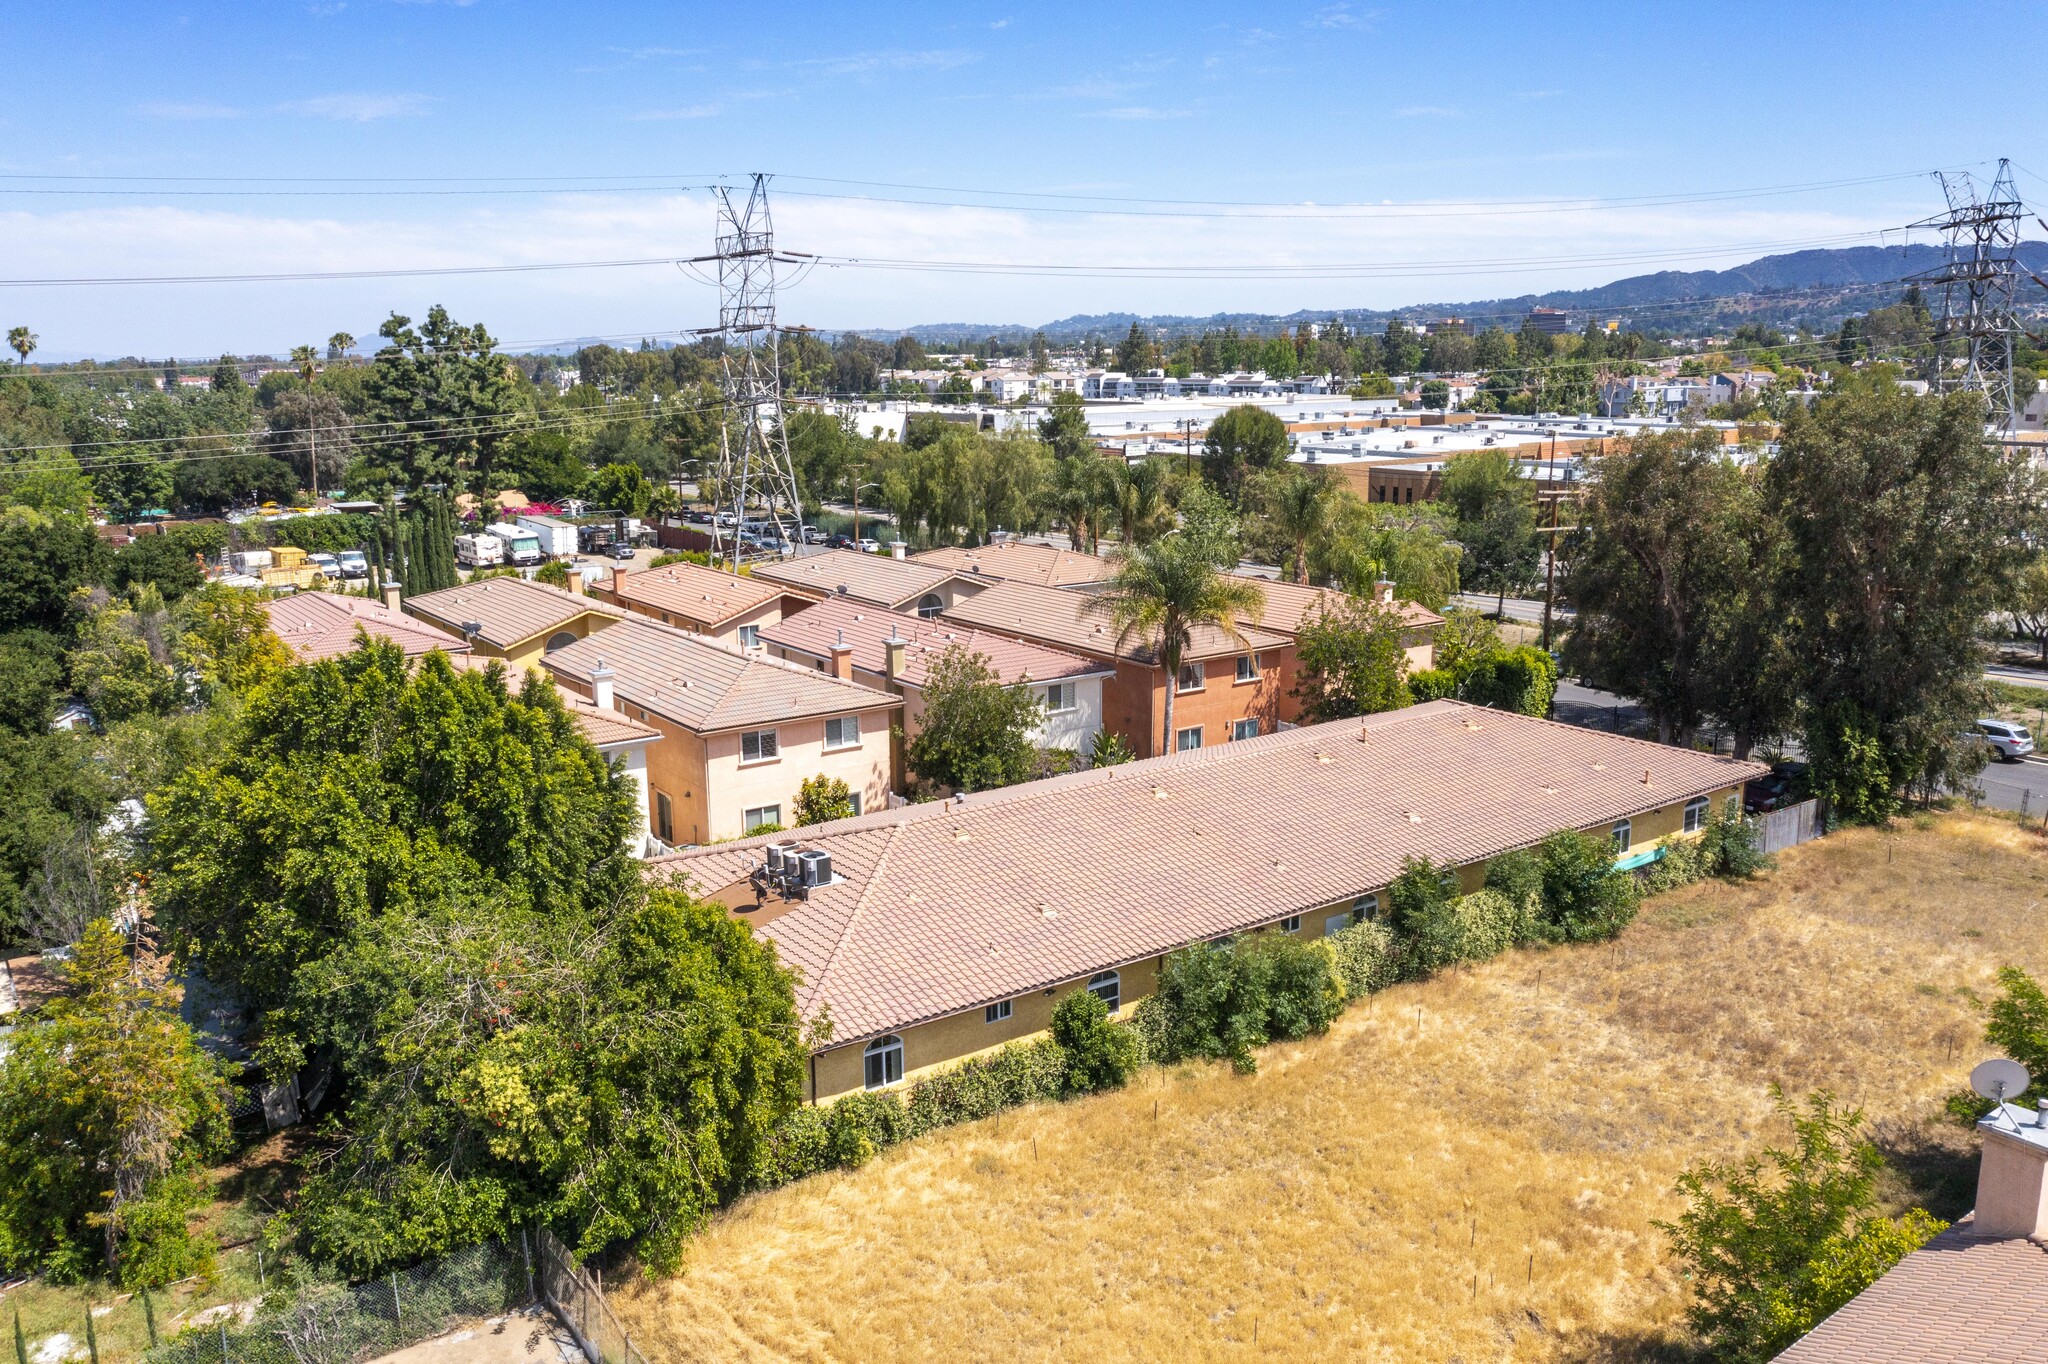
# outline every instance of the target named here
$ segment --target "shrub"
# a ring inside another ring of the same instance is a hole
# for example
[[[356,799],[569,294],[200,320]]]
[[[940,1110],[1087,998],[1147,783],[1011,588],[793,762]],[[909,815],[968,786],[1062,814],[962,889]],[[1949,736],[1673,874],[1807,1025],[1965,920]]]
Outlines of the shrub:
[[[1135,1034],[1110,1022],[1104,1001],[1087,990],[1076,990],[1054,1008],[1051,1031],[1064,1061],[1063,1091],[1071,1095],[1120,1088],[1137,1067],[1139,1044]]]
[[[1761,830],[1757,823],[1743,815],[1736,797],[1730,796],[1720,810],[1711,815],[1699,840],[1706,863],[1706,874],[1733,879],[1746,879],[1769,867],[1773,860],[1762,851]]]
[[[1542,919],[1547,936],[1571,943],[1610,938],[1633,919],[1640,893],[1634,878],[1614,870],[1613,844],[1605,837],[1564,829],[1544,840],[1537,852],[1542,872]]]
[[[1530,940],[1536,931],[1531,904],[1526,900],[1518,901],[1497,889],[1483,889],[1458,900],[1452,910],[1456,926],[1456,959],[1462,961],[1483,961]]]
[[[533,581],[567,590],[569,586],[569,574],[566,566],[560,560],[552,560],[538,567]]]
[[[1536,913],[1541,901],[1542,889],[1542,872],[1540,862],[1534,853],[1524,848],[1497,855],[1489,862],[1484,881],[1485,888],[1501,893],[1514,903],[1528,907],[1532,915]]]
[[[1410,694],[1414,702],[1419,703],[1456,696],[1457,684],[1455,676],[1445,669],[1431,668],[1410,673],[1407,679]]]
[[[1463,684],[1463,699],[1476,704],[1538,717],[1548,717],[1557,686],[1556,661],[1542,649],[1525,645],[1491,652],[1481,658]]]
[[[1162,1060],[1169,1062],[1191,1057],[1231,1060],[1236,1069],[1247,1074],[1257,1069],[1252,1049],[1274,1039],[1295,1039],[1325,1030],[1343,1003],[1344,993],[1331,949],[1283,933],[1261,932],[1220,947],[1196,943],[1170,954],[1162,965],[1157,997],[1163,1019]]]
[[[844,780],[820,773],[801,782],[795,802],[794,821],[798,828],[853,816],[854,808],[851,790]]]
[[[827,1152],[833,1165],[848,1169],[859,1168],[876,1154],[910,1136],[910,1124],[903,1104],[896,1094],[888,1092],[865,1092],[843,1096],[827,1109],[826,1132]]]
[[[1092,768],[1120,765],[1133,761],[1135,754],[1129,743],[1119,734],[1105,727],[1098,730],[1091,745],[1088,764]]]
[[[1046,1038],[1003,1048],[986,1057],[973,1059],[916,1083],[910,1091],[906,1105],[909,1134],[915,1136],[955,1124],[979,1120],[1016,1106],[1059,1099],[1063,1091],[1067,1067],[1066,1057],[1058,1044]]]
[[[1347,926],[1325,940],[1332,950],[1336,972],[1349,998],[1362,998],[1394,983],[1399,979],[1400,956],[1393,932],[1386,924],[1368,921]]]

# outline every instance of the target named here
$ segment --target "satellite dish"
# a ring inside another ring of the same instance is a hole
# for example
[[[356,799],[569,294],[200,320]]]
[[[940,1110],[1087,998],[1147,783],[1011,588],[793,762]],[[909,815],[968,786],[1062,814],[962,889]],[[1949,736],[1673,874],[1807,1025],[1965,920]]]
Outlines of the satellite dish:
[[[2026,1091],[2032,1078],[2026,1068],[2018,1062],[2003,1058],[1984,1061],[1971,1070],[1970,1081],[1973,1091],[1981,1097],[2001,1102],[2010,1096],[2016,1096]]]

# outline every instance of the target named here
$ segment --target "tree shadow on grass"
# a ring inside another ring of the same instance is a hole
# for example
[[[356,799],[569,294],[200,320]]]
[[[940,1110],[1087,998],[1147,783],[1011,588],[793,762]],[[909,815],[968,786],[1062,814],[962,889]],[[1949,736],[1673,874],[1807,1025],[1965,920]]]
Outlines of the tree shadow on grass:
[[[1874,1123],[1869,1130],[1870,1139],[1886,1159],[1888,1173],[1879,1190],[1880,1203],[1888,1213],[1897,1214],[1912,1206],[1923,1207],[1935,1217],[1952,1223],[1973,1209],[1976,1191],[1979,1141],[1973,1132],[1953,1122],[1934,1118],[1919,1120],[1890,1120]]]

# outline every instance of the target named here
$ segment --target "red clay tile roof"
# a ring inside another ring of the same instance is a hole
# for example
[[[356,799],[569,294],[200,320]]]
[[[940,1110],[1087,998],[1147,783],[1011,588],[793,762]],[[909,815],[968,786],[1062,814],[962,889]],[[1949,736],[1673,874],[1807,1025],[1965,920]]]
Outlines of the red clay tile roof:
[[[617,710],[601,711],[590,701],[568,690],[548,673],[528,673],[540,677],[554,687],[557,697],[575,720],[584,738],[599,750],[641,742],[650,742],[661,737],[660,730],[638,721]],[[492,666],[505,667],[504,660],[473,655],[450,658],[457,671],[483,671]],[[523,685],[523,678],[507,673],[507,687],[515,692]]]
[[[544,656],[541,662],[550,673],[586,685],[599,662],[614,671],[614,696],[700,733],[714,733],[807,718],[902,706],[902,698],[786,661],[724,645],[638,615],[630,615],[618,623]]]
[[[755,566],[754,578],[791,587],[819,596],[842,595],[889,608],[911,603],[948,581],[965,575],[935,565],[856,551],[835,549]]]
[[[1320,610],[1330,610],[1345,602],[1347,594],[1333,589],[1309,586],[1242,575],[1262,588],[1266,599],[1265,611],[1255,622],[1265,628],[1299,636],[1304,624]],[[1433,628],[1444,623],[1442,616],[1422,605],[1412,602],[1395,602],[1405,625],[1413,629]]]
[[[1990,1238],[1976,1235],[1967,1217],[1913,1253],[1776,1358],[1783,1364],[1976,1364],[2003,1364],[2035,1357],[2048,1336],[2048,1245],[2027,1238]]]
[[[509,649],[566,624],[589,612],[615,618],[625,616],[624,609],[525,578],[507,575],[406,598],[405,606],[459,637],[466,622],[481,625],[478,637],[495,648]]]
[[[1001,581],[958,603],[943,614],[945,619],[1066,649],[1104,657],[1119,657],[1150,664],[1156,656],[1150,644],[1135,641],[1119,650],[1116,629],[1107,610],[1089,609],[1089,603],[1100,599],[1093,594]],[[1183,657],[1189,662],[1240,654],[1250,650],[1282,647],[1292,642],[1287,636],[1258,628],[1242,627],[1243,643],[1231,640],[1222,630],[1206,626],[1195,629]]]
[[[781,586],[690,563],[679,563],[635,573],[618,573],[600,585],[617,596],[621,604],[632,604],[667,612],[710,629],[780,598],[785,591]]]
[[[871,673],[886,673],[885,641],[893,631],[908,642],[904,652],[902,682],[920,689],[926,685],[929,666],[947,649],[959,645],[987,657],[990,666],[1004,683],[1043,682],[1113,672],[1111,665],[1063,651],[942,620],[928,620],[843,598],[830,598],[760,630],[760,639],[829,661],[832,645],[841,638],[852,647],[853,666]]]
[[[914,556],[915,560],[932,566],[1000,580],[1025,582],[1048,587],[1071,587],[1105,581],[1116,573],[1116,565],[1101,557],[1047,545],[1017,541],[1010,541],[971,549],[952,547],[929,550]]]
[[[757,928],[802,975],[798,1003],[808,1016],[828,1007],[839,1043],[854,1042],[1157,955],[1177,947],[1341,903],[1389,884],[1410,854],[1462,865],[1535,843],[1562,827],[1595,827],[1760,776],[1764,766],[1443,700],[1366,718],[1318,726],[829,823],[809,832],[752,838],[650,860],[648,876],[680,875],[708,894],[744,880],[768,841],[793,838],[830,852],[839,880]]]
[[[309,590],[265,602],[272,632],[294,651],[300,661],[318,661],[350,652],[356,647],[359,631],[397,643],[412,658],[438,648],[454,656],[471,652],[468,643],[396,611],[377,600]]]

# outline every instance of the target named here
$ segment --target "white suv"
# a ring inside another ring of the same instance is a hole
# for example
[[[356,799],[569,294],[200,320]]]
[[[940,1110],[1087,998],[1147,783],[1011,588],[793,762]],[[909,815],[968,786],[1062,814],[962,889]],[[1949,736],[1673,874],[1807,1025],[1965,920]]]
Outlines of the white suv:
[[[1980,719],[1975,726],[1985,743],[1995,750],[2001,759],[2008,761],[2018,761],[2034,752],[2035,746],[2028,729],[2016,723],[1990,719]]]

